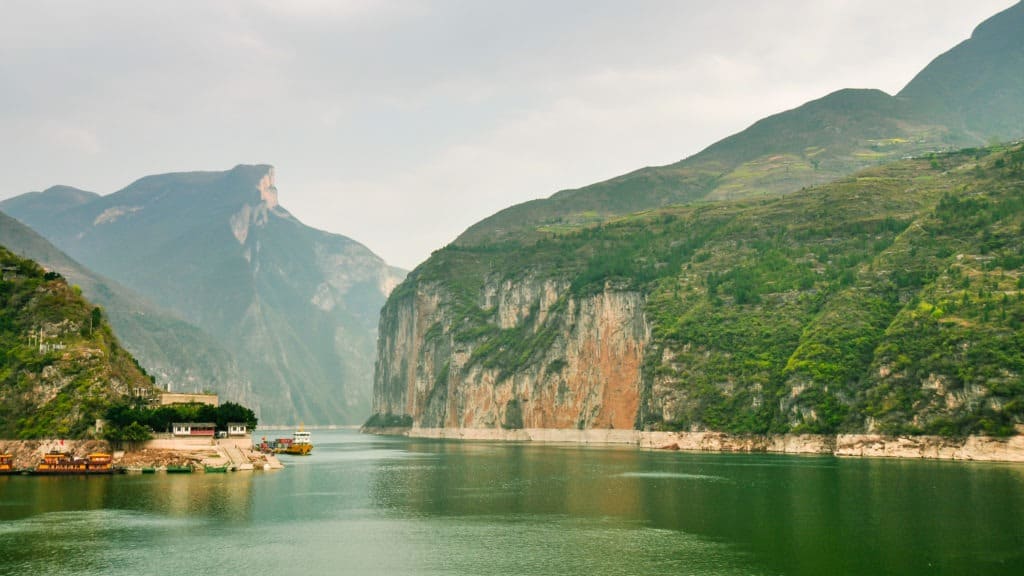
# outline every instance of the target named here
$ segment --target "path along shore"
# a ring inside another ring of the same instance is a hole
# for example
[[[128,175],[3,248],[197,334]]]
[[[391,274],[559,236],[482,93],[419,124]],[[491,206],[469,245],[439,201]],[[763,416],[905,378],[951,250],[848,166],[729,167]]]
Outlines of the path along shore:
[[[717,432],[666,432],[602,429],[579,430],[567,429],[528,429],[414,428],[363,428],[364,433],[425,438],[493,441],[631,445],[646,449],[654,449],[711,452],[731,452],[830,455],[848,457],[880,457],[1024,463],[1024,434],[1005,438],[974,436],[955,438],[935,436],[889,436],[865,434],[816,435],[734,435]]]

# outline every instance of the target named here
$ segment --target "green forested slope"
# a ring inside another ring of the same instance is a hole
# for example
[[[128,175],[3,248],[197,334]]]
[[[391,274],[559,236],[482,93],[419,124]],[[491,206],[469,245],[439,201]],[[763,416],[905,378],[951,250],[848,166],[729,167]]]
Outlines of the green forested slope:
[[[875,168],[846,179],[779,198],[669,207],[619,218],[606,223],[551,229],[539,237],[444,248],[413,272],[392,297],[396,301],[420,284],[442,286],[446,309],[457,311],[458,322],[426,332],[427,339],[449,333],[471,353],[471,360],[514,375],[539,359],[562,310],[556,305],[546,318],[502,331],[493,309],[480,306],[483,285],[550,277],[568,283],[575,297],[610,288],[644,293],[651,338],[643,371],[644,389],[636,426],[666,429],[711,429],[741,433],[871,431],[894,433],[1010,434],[1024,418],[1024,169],[1024,151],[1018,147],[964,150]]]
[[[69,257],[40,235],[20,222],[0,212],[0,243],[19,256],[33,260],[50,270],[60,273],[71,283],[79,287],[90,301],[103,308],[120,341],[156,381],[160,386],[172,391],[196,392],[207,390],[219,393],[223,399],[244,402],[252,402],[251,384],[240,373],[236,362],[227,350],[206,333],[154,304],[114,281],[96,274]],[[29,195],[21,202],[28,208],[39,196]],[[43,219],[45,213],[32,216]],[[84,196],[92,200],[98,196]]]
[[[211,342],[199,358],[208,364],[228,355],[245,381],[245,394],[231,394],[231,386],[216,389],[255,407],[263,423],[354,423],[369,411],[378,314],[389,290],[404,276],[355,240],[307,227],[278,204],[271,165],[240,165],[228,171],[178,173],[147,176],[114,193],[103,196],[70,195],[62,188],[27,194],[0,202],[0,207],[90,269],[112,279],[197,328],[195,340],[181,332],[157,332],[162,326],[144,317],[132,322],[120,336],[138,348],[150,347],[157,338],[173,343],[170,355]]]
[[[10,438],[59,437],[80,437],[86,435],[96,419],[110,406],[127,398],[137,389],[152,392],[153,384],[134,359],[118,344],[101,309],[90,304],[82,298],[78,289],[68,285],[60,274],[45,271],[33,261],[20,258],[0,245],[0,265],[4,270],[0,286],[0,437]]]

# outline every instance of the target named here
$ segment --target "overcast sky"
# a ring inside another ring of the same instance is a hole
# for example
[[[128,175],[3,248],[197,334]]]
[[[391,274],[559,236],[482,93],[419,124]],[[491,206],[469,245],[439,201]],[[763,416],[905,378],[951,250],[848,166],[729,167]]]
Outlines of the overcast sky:
[[[968,37],[978,22],[1014,3],[1009,0],[976,0],[566,1],[353,1],[302,0],[145,2],[5,0],[0,25],[0,199],[62,183],[107,195],[148,174],[194,170],[224,170],[242,162],[275,164],[280,203],[308,225],[356,238],[394,265],[411,268],[476,221],[509,205],[592,183],[641,167],[674,162],[764,117],[845,87],[872,87],[895,93],[932,59]]]

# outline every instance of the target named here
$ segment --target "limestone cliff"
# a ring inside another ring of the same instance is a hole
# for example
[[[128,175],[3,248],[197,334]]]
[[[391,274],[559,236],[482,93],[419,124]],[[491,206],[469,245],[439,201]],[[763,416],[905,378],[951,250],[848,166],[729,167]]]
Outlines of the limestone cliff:
[[[1024,253],[1020,241],[1024,212],[1020,191],[1024,152],[1019,145],[909,160],[779,199],[669,207],[600,225],[550,230],[544,239],[445,247],[420,266],[393,292],[381,315],[374,393],[374,415],[367,425],[455,429],[624,429],[751,434],[1013,435],[1024,420]]]
[[[568,283],[530,278],[519,281],[493,279],[484,283],[475,304],[478,313],[486,317],[483,328],[477,327],[477,337],[458,331],[460,320],[453,296],[439,283],[422,283],[390,300],[382,313],[374,403],[375,412],[395,418],[409,416],[414,424],[425,427],[530,428],[634,428],[640,401],[641,364],[651,333],[643,314],[643,297],[637,292],[608,287],[594,294],[581,297],[571,295]],[[512,369],[511,364],[522,362],[521,368]]]

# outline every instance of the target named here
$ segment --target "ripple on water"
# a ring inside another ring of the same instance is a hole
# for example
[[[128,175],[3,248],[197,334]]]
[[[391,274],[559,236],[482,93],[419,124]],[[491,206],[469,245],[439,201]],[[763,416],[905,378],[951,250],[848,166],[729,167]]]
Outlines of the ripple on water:
[[[728,478],[720,476],[699,474],[653,471],[651,472],[628,472],[615,475],[616,477],[637,478],[670,479],[695,480],[717,482],[733,482]]]
[[[143,514],[134,511],[111,509],[49,512],[17,520],[0,523],[0,535],[39,532],[45,532],[50,534],[71,533],[80,533],[86,530],[92,531],[101,530],[121,531],[126,530],[145,530],[188,527],[205,523],[202,519],[188,518],[176,518]]]

